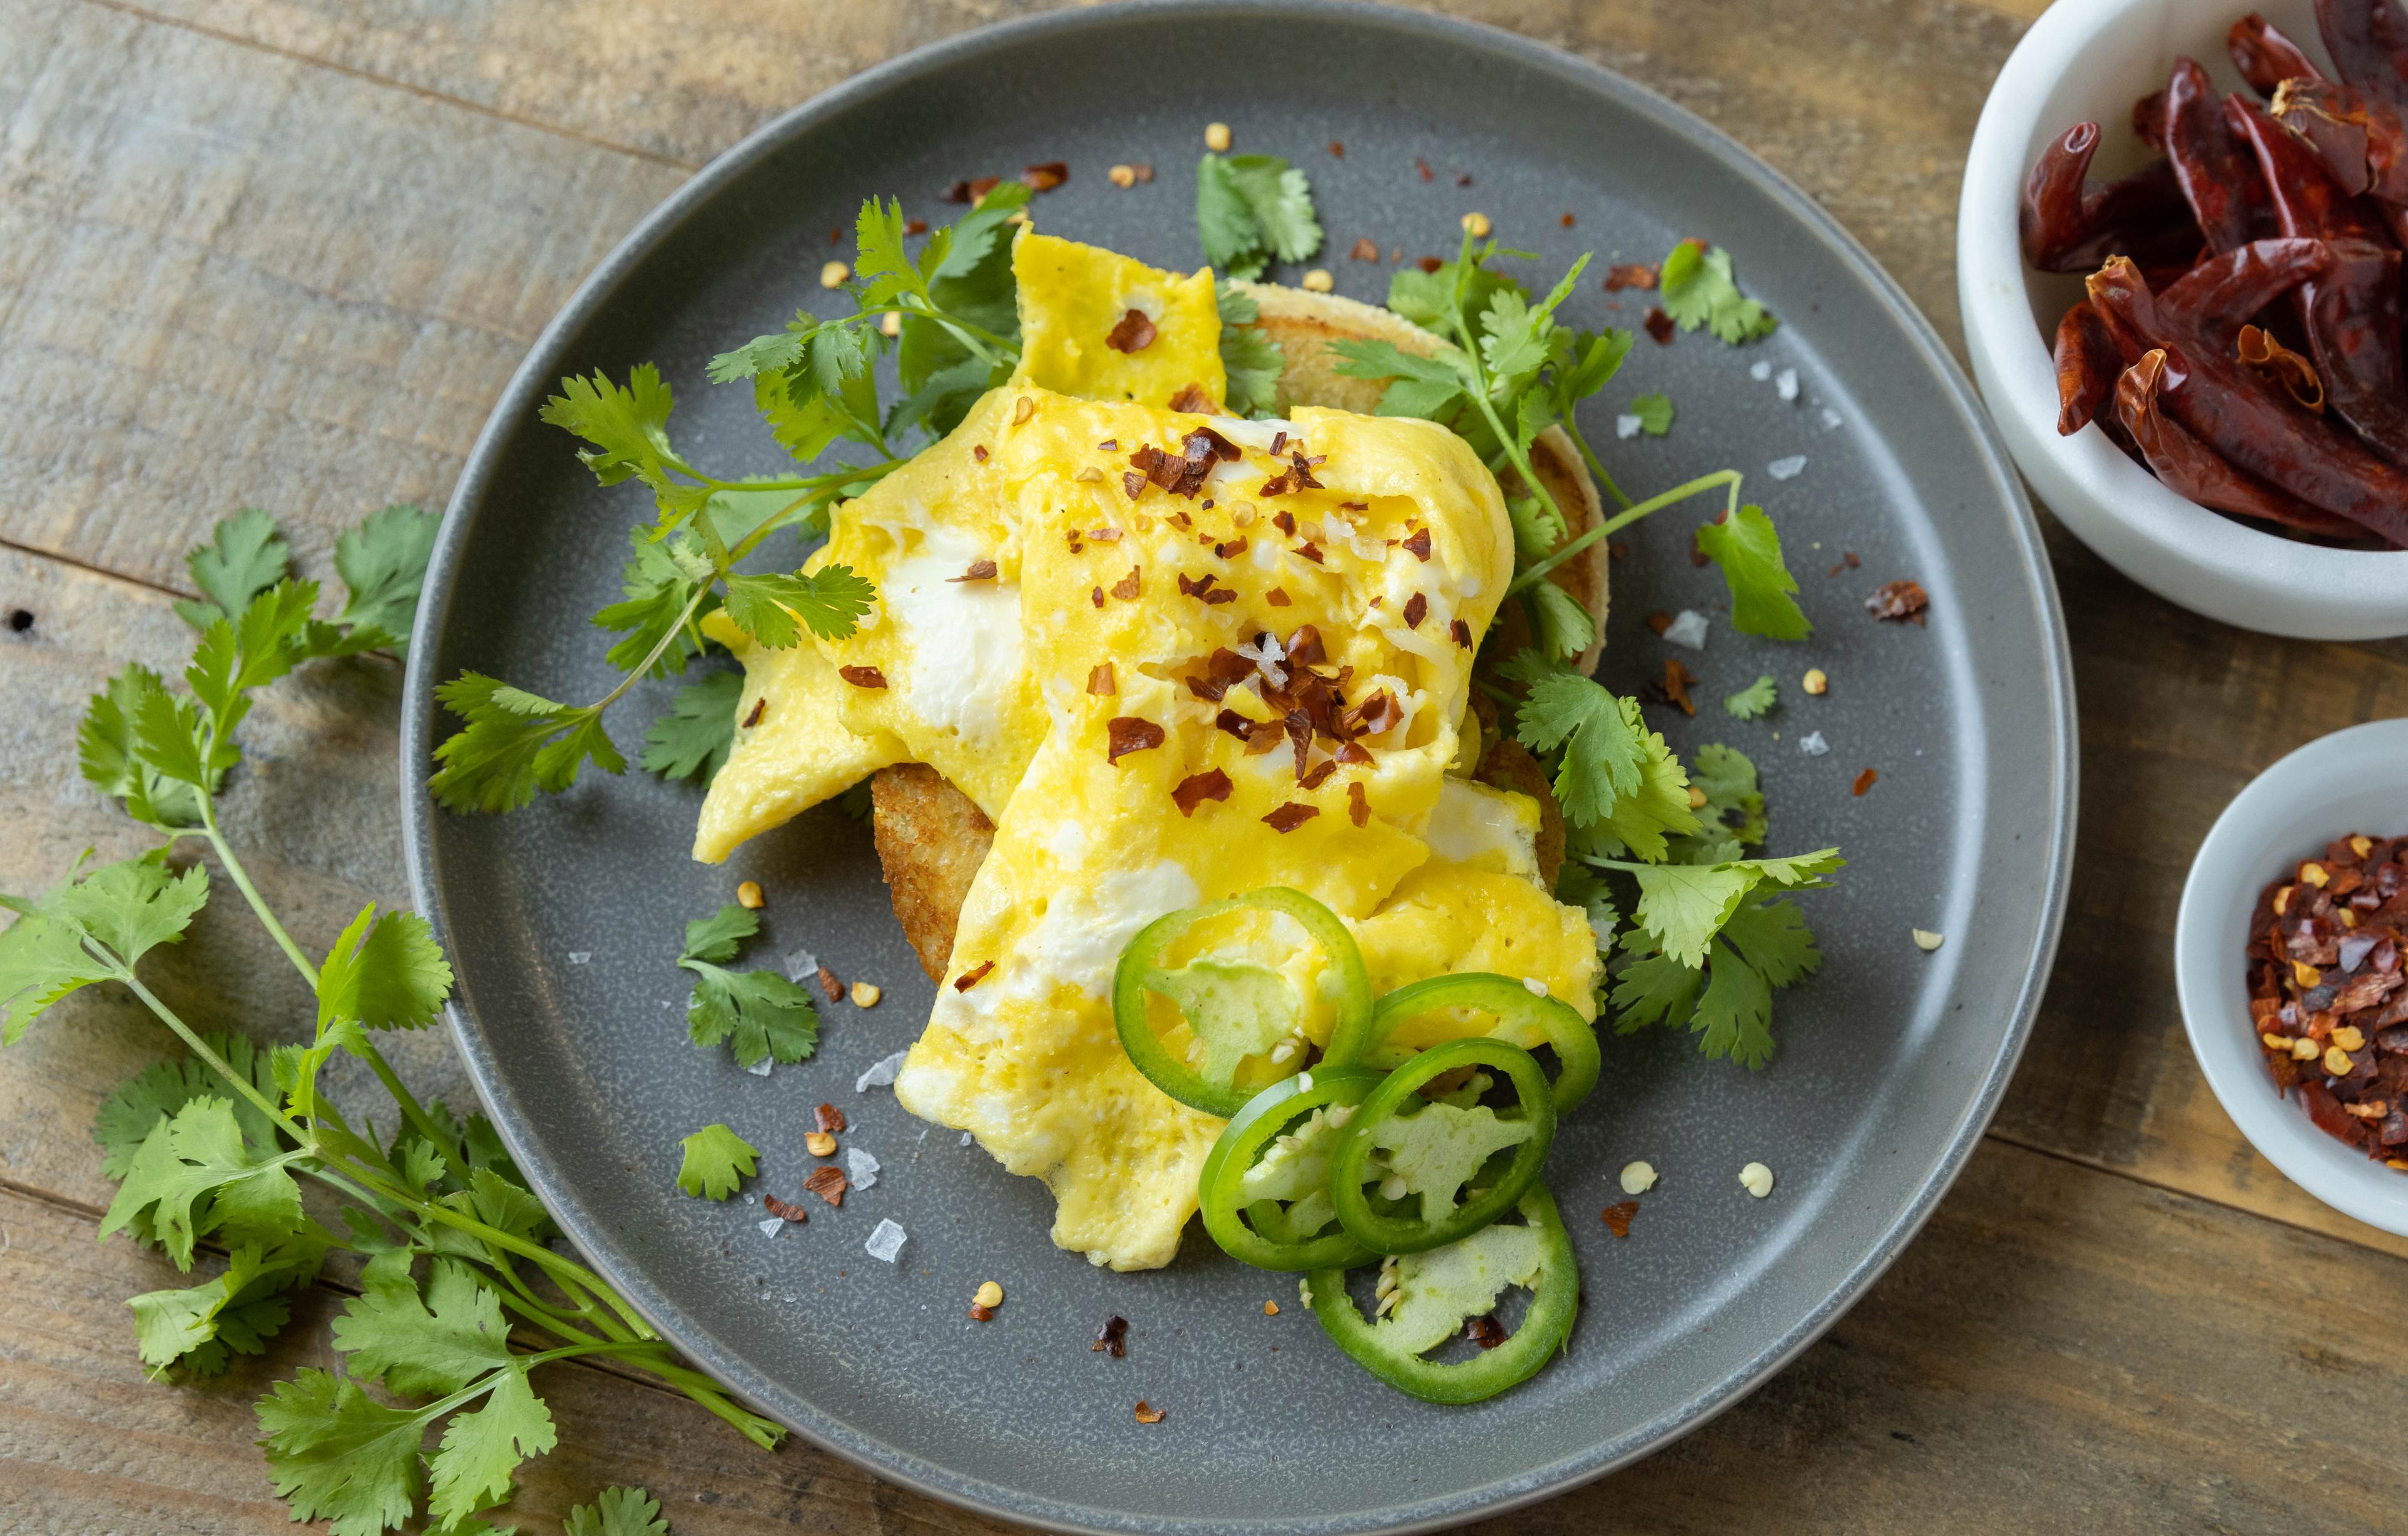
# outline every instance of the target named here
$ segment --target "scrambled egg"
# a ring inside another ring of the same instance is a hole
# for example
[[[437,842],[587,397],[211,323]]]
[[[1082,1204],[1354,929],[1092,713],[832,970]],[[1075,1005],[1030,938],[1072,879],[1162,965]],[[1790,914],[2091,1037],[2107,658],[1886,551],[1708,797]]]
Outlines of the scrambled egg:
[[[1512,571],[1512,534],[1497,482],[1463,440],[1434,423],[1302,408],[1283,423],[1213,416],[1224,387],[1210,272],[1181,279],[1108,253],[1024,232],[1014,248],[1025,345],[1022,372],[911,466],[836,512],[827,551],[878,585],[877,611],[854,638],[749,657],[744,708],[769,701],[714,784],[696,849],[726,847],[888,761],[925,761],[966,790],[998,825],[958,920],[950,976],[896,1087],[914,1114],[973,1133],[1008,1169],[1045,1180],[1056,1199],[1055,1242],[1120,1270],[1168,1264],[1197,1202],[1197,1175],[1222,1122],[1173,1102],[1140,1075],[1118,1044],[1108,998],[1114,964],[1135,932],[1164,912],[1275,883],[1310,893],[1354,929],[1377,990],[1455,969],[1484,969],[1532,979],[1590,1015],[1598,958],[1585,916],[1555,903],[1537,880],[1535,804],[1455,775],[1472,661]],[[1151,337],[1126,349],[1111,339],[1132,308],[1147,315]],[[1300,1010],[1306,1040],[1326,1040],[1329,1010]],[[1313,963],[1289,955],[1287,973],[1312,998]],[[1436,1018],[1408,1026],[1449,1037],[1463,1029]]]

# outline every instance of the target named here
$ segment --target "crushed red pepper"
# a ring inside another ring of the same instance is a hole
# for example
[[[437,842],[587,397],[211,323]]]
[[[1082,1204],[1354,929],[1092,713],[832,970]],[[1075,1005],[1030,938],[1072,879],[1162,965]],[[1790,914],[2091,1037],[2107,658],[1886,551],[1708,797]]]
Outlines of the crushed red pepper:
[[[1651,308],[1644,318],[1643,326],[1651,337],[1659,345],[1670,345],[1676,332],[1676,324],[1665,310],[1659,306]]]
[[[1626,1200],[1608,1207],[1602,1213],[1602,1220],[1613,1236],[1619,1239],[1627,1237],[1632,1220],[1640,1208],[1637,1200]]]
[[[1150,346],[1157,334],[1154,321],[1141,310],[1132,308],[1125,311],[1106,337],[1106,344],[1111,349],[1125,354],[1138,352]]]
[[[1852,796],[1858,797],[1865,796],[1878,780],[1878,772],[1873,768],[1868,767],[1857,775],[1852,783]]]
[[[1069,174],[1067,163],[1056,161],[1028,165],[1024,170],[1019,179],[1033,191],[1041,194],[1051,192],[1067,182]]]
[[[966,992],[975,985],[994,969],[995,962],[989,959],[955,977],[953,984],[956,992]]]
[[[1261,818],[1264,823],[1271,826],[1274,831],[1283,834],[1293,831],[1320,814],[1319,808],[1290,800]]]
[[[1921,625],[1929,602],[1928,595],[1918,582],[1911,580],[1898,580],[1884,584],[1865,600],[1866,610],[1877,619],[1890,621],[1903,621],[1910,618]]]
[[[2408,947],[2408,837],[2379,839],[2357,833],[2330,842],[2319,857],[2304,860],[2261,892],[2251,919],[2246,954],[2251,1018],[2280,1095],[2296,1091],[2313,1124],[2329,1134],[2408,1172],[2408,976],[2403,976],[2402,949]]]
[[[1168,401],[1168,409],[1182,413],[1204,414],[1214,413],[1215,402],[1198,382],[1189,381]]]
[[[1112,1315],[1097,1330],[1091,1351],[1107,1353],[1114,1358],[1125,1357],[1126,1353],[1125,1339],[1129,1324],[1124,1316]]]
[[[832,1206],[840,1207],[849,1183],[843,1170],[832,1165],[824,1165],[814,1169],[803,1182],[803,1190],[819,1196]]]
[[[1693,718],[1696,713],[1696,706],[1689,693],[1690,685],[1698,681],[1677,658],[1667,658],[1665,662],[1663,690],[1668,701]]]
[[[1658,271],[1655,266],[1641,264],[1618,264],[1610,267],[1603,285],[1606,292],[1618,292],[1626,289],[1655,290],[1658,285]]]
[[[1370,812],[1364,784],[1359,780],[1348,782],[1347,789],[1350,819],[1357,828],[1367,826]]]
[[[885,689],[889,684],[879,668],[863,666],[843,666],[838,668],[839,676],[847,682],[856,687],[867,689]]]
[[[1108,723],[1108,763],[1116,764],[1122,756],[1160,747],[1166,739],[1166,732],[1160,725],[1140,718],[1125,716],[1111,718]]]
[[[766,711],[767,700],[765,696],[756,700],[741,724],[744,728],[750,728],[759,724]]]
[[[1465,1326],[1465,1337],[1484,1350],[1493,1350],[1507,1342],[1510,1336],[1493,1313],[1468,1320]]]
[[[1225,771],[1215,768],[1185,778],[1173,790],[1172,797],[1182,816],[1192,816],[1197,806],[1206,801],[1226,801],[1233,789],[1232,782]]]
[[[831,1003],[843,1001],[847,987],[825,965],[818,967],[816,978],[824,993]]]
[[[772,1215],[793,1224],[808,1223],[809,1213],[806,1208],[785,1200],[774,1195],[764,1195],[763,1206]]]
[[[995,581],[998,574],[997,563],[990,559],[982,559],[972,563],[961,575],[946,580],[952,583]]]
[[[840,1133],[848,1129],[848,1121],[843,1112],[831,1103],[823,1102],[814,1112],[815,1128],[825,1133]]]

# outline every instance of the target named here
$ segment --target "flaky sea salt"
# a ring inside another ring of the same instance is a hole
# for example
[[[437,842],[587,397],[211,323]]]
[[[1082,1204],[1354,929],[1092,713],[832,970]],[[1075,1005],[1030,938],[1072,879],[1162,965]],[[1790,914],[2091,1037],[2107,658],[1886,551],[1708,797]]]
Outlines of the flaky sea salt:
[[[966,1130],[960,1134],[959,1145],[967,1147],[973,1143],[973,1134]]]
[[[566,956],[570,964],[581,966],[589,964],[593,956],[591,952],[569,952]]]
[[[821,966],[816,955],[805,950],[797,950],[785,955],[783,961],[788,979],[799,984],[815,979]]]
[[[1775,380],[1778,396],[1784,402],[1797,400],[1799,393],[1799,378],[1795,368],[1786,368],[1780,371]]]
[[[1842,425],[1842,418],[1840,412],[1833,409],[1824,408],[1821,413],[1824,425],[1829,429],[1835,429]]]
[[[757,1229],[765,1236],[773,1238],[779,1235],[787,1224],[782,1217],[770,1217],[756,1223]]]
[[[847,1172],[850,1183],[854,1188],[867,1188],[876,1184],[882,1164],[871,1155],[857,1146],[847,1148]]]
[[[1751,366],[1750,374],[1753,379],[1758,381],[1764,381],[1771,376],[1772,366],[1769,360],[1758,360]]]
[[[1618,438],[1628,439],[1637,437],[1643,427],[1643,418],[1635,414],[1621,414],[1616,416],[1616,431]]]
[[[1793,455],[1771,461],[1768,466],[1768,472],[1772,479],[1784,481],[1794,478],[1803,470],[1807,462],[1806,455]]]
[[[1697,651],[1705,649],[1708,633],[1708,619],[1696,610],[1684,609],[1666,628],[1662,638],[1669,642]]]
[[[1831,750],[1823,733],[1817,730],[1799,739],[1799,750],[1806,754],[1818,756],[1826,754]]]
[[[896,1081],[909,1051],[898,1051],[872,1065],[856,1078],[856,1092],[865,1092],[875,1086],[891,1086]]]
[[[908,1238],[902,1227],[891,1219],[882,1219],[865,1243],[865,1250],[871,1257],[893,1264]]]
[[[746,1069],[750,1074],[765,1078],[770,1075],[773,1063],[770,1057],[766,1056]]]

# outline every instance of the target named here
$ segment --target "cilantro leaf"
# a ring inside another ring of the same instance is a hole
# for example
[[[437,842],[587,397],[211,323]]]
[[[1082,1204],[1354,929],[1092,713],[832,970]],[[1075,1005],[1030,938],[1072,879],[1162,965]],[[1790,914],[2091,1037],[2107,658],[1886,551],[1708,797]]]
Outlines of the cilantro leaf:
[[[626,765],[602,728],[600,706],[568,707],[474,672],[466,672],[437,688],[437,697],[466,724],[437,747],[435,755],[443,766],[428,782],[438,802],[452,811],[502,811],[526,805],[538,790],[554,794],[569,785],[587,758],[609,774],[623,773]]]
[[[1777,531],[1761,508],[1748,504],[1727,519],[1699,527],[1697,536],[1698,548],[1719,567],[1733,601],[1732,624],[1743,633],[1784,640],[1803,639],[1813,628],[1793,598],[1799,587],[1783,562]]]
[[[1668,956],[1693,967],[1703,964],[1709,944],[1739,908],[1740,902],[1765,882],[1783,886],[1802,886],[1844,864],[1834,848],[1807,854],[1773,859],[1735,860],[1713,865],[1652,865],[1632,868],[1641,893],[1634,915],[1641,927],[1659,943]]]
[[[743,673],[720,669],[680,688],[669,711],[657,718],[647,731],[646,746],[638,760],[646,769],[669,780],[695,779],[707,787],[725,761],[734,745],[744,682]]]
[[[1567,819],[1586,825],[1602,819],[1617,797],[1637,794],[1641,787],[1645,728],[1635,700],[1618,698],[1595,682],[1570,672],[1557,672],[1533,681],[1516,717],[1516,739],[1536,752],[1564,751],[1555,780],[1556,797]]]
[[[677,964],[695,975],[687,1012],[690,1037],[695,1045],[708,1048],[728,1041],[737,1064],[749,1069],[767,1058],[787,1065],[809,1057],[816,1050],[819,1018],[807,992],[788,978],[772,971],[736,972],[724,969],[723,963],[734,959],[742,940],[758,931],[758,918],[741,906],[729,904],[710,918],[688,922],[685,946]]]
[[[548,397],[538,418],[585,439],[593,447],[577,454],[605,487],[634,476],[657,491],[670,486],[666,471],[679,462],[666,438],[666,423],[675,402],[673,393],[650,363],[632,367],[625,386],[615,385],[599,369],[589,379],[573,375],[562,380],[562,395]]]
[[[335,622],[378,634],[380,646],[405,657],[427,565],[440,526],[440,517],[413,506],[397,504],[383,508],[336,539],[334,565],[346,588],[347,600]]]
[[[122,1083],[96,1110],[92,1135],[103,1151],[102,1174],[114,1181],[122,1181],[149,1136],[194,1099],[225,1092],[214,1070],[197,1057],[154,1062]],[[272,1101],[280,1093],[271,1054],[258,1050],[247,1037],[212,1031],[200,1037],[227,1065]],[[247,1098],[236,1096],[230,1102],[247,1156],[257,1162],[281,1150],[283,1144],[268,1116]],[[150,1211],[141,1212],[127,1223],[126,1231],[145,1246],[157,1244],[160,1239]]]
[[[669,1524],[660,1517],[661,1506],[642,1487],[607,1487],[593,1505],[574,1506],[564,1522],[564,1536],[669,1536]]]
[[[436,1022],[452,983],[453,974],[425,919],[414,912],[390,912],[377,917],[374,903],[366,906],[337,938],[320,969],[318,990],[320,1028],[338,1018],[353,1020],[368,1029],[424,1027]]]
[[[1387,340],[1340,340],[1329,349],[1340,360],[1335,371],[1346,377],[1390,380],[1376,408],[1376,414],[1446,422],[1462,409],[1468,380],[1455,363],[1461,352],[1451,347],[1440,347],[1436,355],[1426,356],[1401,349]]]
[[[1698,746],[1689,762],[1689,782],[1706,796],[1705,818],[1712,825],[1731,827],[1733,815],[1739,818],[1735,827],[1737,840],[1750,846],[1761,846],[1768,828],[1764,797],[1760,792],[1756,768],[1751,760],[1737,750],[1715,742]]]
[[[724,607],[728,618],[763,646],[786,650],[801,638],[796,622],[823,639],[838,640],[850,637],[872,606],[876,591],[869,581],[840,563],[813,571],[789,574],[728,575]]]
[[[1285,364],[1283,349],[1258,325],[1259,307],[1256,300],[1224,280],[1215,282],[1215,296],[1221,326],[1219,349],[1226,378],[1226,405],[1230,414],[1246,417],[1275,414],[1280,407],[1280,381]]]
[[[1818,969],[1822,956],[1797,904],[1784,898],[1746,903],[1725,925],[1718,942],[1741,952],[1773,987],[1785,987]]]
[[[742,1179],[757,1172],[757,1151],[724,1124],[712,1124],[681,1140],[683,1156],[676,1184],[686,1195],[720,1201],[733,1194]]]
[[[235,1354],[259,1355],[290,1318],[290,1304],[280,1293],[314,1279],[326,1244],[305,1237],[267,1250],[255,1243],[240,1244],[231,1252],[225,1270],[195,1286],[148,1292],[127,1299],[135,1316],[138,1356],[154,1372],[179,1366],[196,1375],[222,1372]]]
[[[1703,325],[1726,344],[1736,345],[1771,334],[1779,323],[1757,302],[1742,297],[1733,279],[1731,257],[1725,249],[1709,249],[1695,239],[1678,243],[1660,267],[1660,298],[1667,314],[1687,332]]]
[[[486,1371],[509,1363],[509,1328],[497,1292],[457,1260],[438,1259],[433,1264],[423,1293],[406,1271],[351,1299],[333,1324],[333,1344],[346,1355],[349,1371],[362,1380],[380,1381],[396,1392],[413,1396],[445,1396],[457,1391]]]
[[[1638,417],[1641,430],[1649,436],[1661,438],[1668,433],[1674,417],[1674,408],[1669,396],[1659,392],[1634,396],[1629,405],[1629,413]]]
[[[1712,962],[1707,970],[1707,985],[1697,1004],[1692,1028],[1701,1031],[1700,1051],[1709,1057],[1736,1059],[1751,1069],[1759,1069],[1770,1060],[1774,1048],[1770,1027],[1771,988],[1764,977],[1719,939],[1711,945]]]
[[[165,695],[165,683],[159,674],[134,663],[110,681],[105,691],[92,696],[77,733],[81,776],[108,795],[121,799],[130,817],[165,832],[198,826],[201,820],[199,797],[194,786],[168,778],[142,759],[136,724],[145,700],[153,694]]]
[[[1544,557],[1561,538],[1564,530],[1556,512],[1535,496],[1509,496],[1505,502],[1519,562],[1526,565]]]
[[[1709,944],[1702,965],[1691,965],[1658,951],[1654,939],[1640,929],[1625,936],[1611,1000],[1617,1012],[1617,1031],[1625,1034],[1655,1024],[1698,1033],[1701,1055],[1736,1059],[1753,1069],[1766,1065],[1774,1050],[1770,1026],[1771,992],[1799,981],[1817,968],[1821,958],[1799,912],[1791,901],[1759,901],[1742,903]]]
[[[1693,1013],[1704,980],[1701,970],[1657,954],[1626,962],[1617,972],[1610,1001],[1616,1011],[1616,1032],[1627,1034],[1652,1025],[1678,1026],[1686,1023]],[[1644,939],[1635,932],[1626,938]]]
[[[387,1406],[368,1398],[357,1383],[314,1368],[303,1368],[293,1380],[276,1384],[255,1407],[273,1486],[291,1505],[295,1520],[331,1520],[334,1536],[377,1536],[409,1520],[419,1484],[421,1441],[428,1415],[422,1411]]]
[[[1725,696],[1724,706],[1727,713],[1736,718],[1749,720],[1760,718],[1770,712],[1778,703],[1778,688],[1774,677],[1766,673],[1746,688]]]
[[[34,1018],[79,987],[115,976],[117,962],[131,969],[152,947],[178,941],[208,897],[207,869],[198,864],[179,875],[165,865],[163,849],[137,857],[105,866],[79,879],[73,875],[36,903],[18,897],[0,897],[19,916],[0,936],[0,1044],[15,1043]],[[93,954],[90,944],[100,944],[113,958]]]
[[[187,556],[187,567],[207,600],[178,600],[173,606],[178,614],[196,629],[243,611],[256,595],[286,577],[292,553],[267,512],[258,509],[246,509],[216,524],[209,543],[194,548]]]
[[[303,1226],[298,1186],[284,1167],[298,1153],[263,1156],[247,1144],[227,1098],[202,1096],[184,1104],[171,1119],[156,1127],[136,1153],[117,1196],[101,1223],[102,1238],[148,1214],[169,1258],[180,1269],[190,1269],[196,1237],[222,1230],[233,1239],[286,1237]]]
[[[605,607],[592,617],[595,626],[624,635],[607,653],[611,665],[625,672],[642,664],[674,632],[652,666],[650,675],[668,675],[682,669],[700,647],[684,624],[697,590],[714,580],[713,567],[692,540],[682,535],[656,540],[639,526],[630,531],[630,553],[622,574],[623,600]]]
[[[1319,249],[1323,238],[1306,177],[1279,157],[1252,154],[1225,157],[1208,152],[1198,165],[1197,208],[1199,237],[1207,261],[1228,278],[1257,279],[1272,258],[1291,262],[1306,260]]]
[[[1554,659],[1569,661],[1588,648],[1597,639],[1596,620],[1575,596],[1552,581],[1540,581],[1524,595],[1538,646]]]

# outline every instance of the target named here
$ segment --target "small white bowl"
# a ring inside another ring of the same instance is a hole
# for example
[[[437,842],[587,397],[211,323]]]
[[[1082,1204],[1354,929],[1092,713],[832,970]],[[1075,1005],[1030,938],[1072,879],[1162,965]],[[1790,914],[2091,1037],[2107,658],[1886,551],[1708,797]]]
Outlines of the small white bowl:
[[[2365,724],[2328,735],[2274,762],[2237,796],[2213,826],[2193,861],[2176,916],[2174,966],[2179,1002],[2194,1053],[2220,1103],[2252,1145],[2294,1183],[2339,1211],[2386,1231],[2408,1236],[2408,1173],[2391,1169],[2315,1127],[2296,1096],[2278,1096],[2249,1017],[2245,953],[2251,910],[2265,885],[2337,838],[2355,832],[2391,837],[2408,824],[2408,718]]]
[[[2225,39],[2231,23],[2254,8],[2323,64],[2312,0],[2059,0],[2028,32],[1992,86],[1968,157],[1958,216],[1957,269],[1966,343],[1979,387],[2014,459],[2039,495],[2089,548],[2143,586],[2172,602],[2240,627],[2309,639],[2363,639],[2408,635],[2408,552],[2348,552],[2315,546],[2264,533],[2182,499],[2116,449],[2095,424],[2061,438],[2052,345],[2056,322],[2083,293],[2079,276],[2028,272],[2018,249],[2017,214],[2023,182],[2042,146],[2079,121],[2097,121],[2103,136],[2093,176],[2123,175],[2150,157],[2129,127],[2133,101],[2166,83],[2175,59],[2186,54],[2207,68],[2221,91],[2246,90],[2229,60]]]

